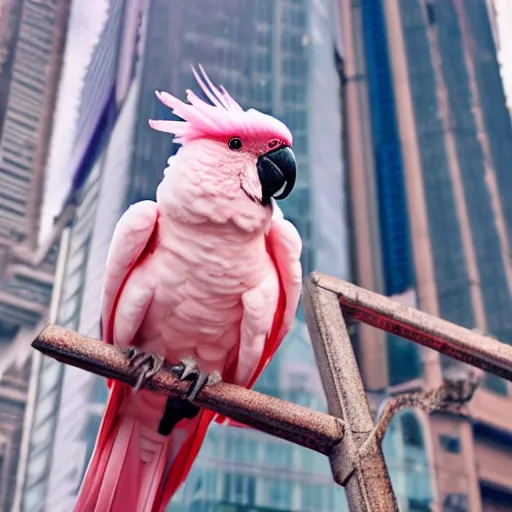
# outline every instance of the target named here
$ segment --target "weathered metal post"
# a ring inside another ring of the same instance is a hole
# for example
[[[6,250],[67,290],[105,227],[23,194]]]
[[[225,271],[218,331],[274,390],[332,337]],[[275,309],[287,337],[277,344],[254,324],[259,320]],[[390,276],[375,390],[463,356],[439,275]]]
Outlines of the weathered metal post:
[[[306,318],[326,396],[330,414],[343,420],[345,424],[345,437],[335,448],[329,457],[335,481],[346,488],[347,498],[351,512],[393,512],[398,508],[380,446],[376,438],[369,439],[374,426],[368,402],[355,356],[342,314],[338,296],[334,291],[319,286],[317,274],[313,274],[306,282],[304,293],[304,307]],[[366,449],[362,451],[363,444]]]

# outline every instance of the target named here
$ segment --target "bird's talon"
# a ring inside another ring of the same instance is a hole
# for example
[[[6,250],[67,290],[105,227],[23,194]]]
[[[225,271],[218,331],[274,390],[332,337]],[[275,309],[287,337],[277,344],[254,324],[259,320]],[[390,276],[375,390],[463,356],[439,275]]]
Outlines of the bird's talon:
[[[179,364],[171,367],[171,371],[175,373],[181,381],[186,380],[190,380],[194,378],[199,372],[195,360],[188,358],[183,358]]]
[[[202,372],[198,369],[196,362],[192,359],[182,359],[182,361],[177,365],[170,368],[178,377],[182,381],[188,380],[193,382],[186,394],[186,399],[191,402],[195,400],[198,394],[203,388],[206,385],[212,385],[220,381],[221,377],[219,372],[214,372],[210,374]]]
[[[192,402],[196,399],[197,395],[202,389],[205,385],[208,377],[206,373],[199,372],[195,380],[190,387],[187,393],[186,397],[188,401]]]
[[[157,356],[146,352],[136,347],[129,347],[124,351],[129,360],[129,364],[132,369],[133,373],[137,378],[134,388],[135,391],[139,391],[162,367],[165,359],[161,356]]]

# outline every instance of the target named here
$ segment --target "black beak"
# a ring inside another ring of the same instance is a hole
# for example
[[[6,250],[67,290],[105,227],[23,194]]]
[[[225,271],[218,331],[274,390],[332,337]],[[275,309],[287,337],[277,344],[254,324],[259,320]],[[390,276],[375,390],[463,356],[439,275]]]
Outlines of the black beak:
[[[296,179],[296,163],[294,154],[291,148],[286,146],[262,155],[258,158],[257,165],[259,179],[262,187],[262,204],[269,205],[272,197],[277,200],[286,198],[291,192],[294,186]]]

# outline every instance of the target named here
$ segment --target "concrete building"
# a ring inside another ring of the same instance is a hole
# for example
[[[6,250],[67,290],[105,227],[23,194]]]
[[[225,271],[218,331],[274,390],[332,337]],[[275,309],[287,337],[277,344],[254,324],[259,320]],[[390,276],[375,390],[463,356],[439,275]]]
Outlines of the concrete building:
[[[39,202],[42,192],[48,144],[52,126],[54,108],[66,32],[69,1],[64,0],[50,4],[28,0],[17,2],[7,0],[1,3],[0,28],[0,275],[0,352],[6,350],[20,328],[27,326],[32,328],[46,312],[50,298],[56,254],[55,249],[45,261],[44,254],[48,247],[40,251],[35,251],[39,221]]]
[[[299,0],[217,0],[208,4],[208,16],[204,16],[204,2],[109,0],[109,12],[86,76],[74,150],[69,167],[74,181],[66,211],[73,217],[62,237],[51,320],[92,336],[98,336],[99,298],[104,263],[115,223],[129,203],[153,197],[167,159],[175,150],[169,136],[149,130],[147,118],[168,117],[170,113],[154,99],[154,89],[168,90],[183,98],[186,87],[195,86],[189,65],[201,62],[215,82],[223,84],[244,107],[254,107],[282,118],[292,129],[300,172],[296,190],[283,207],[287,216],[298,226],[304,241],[304,272],[315,268],[342,278],[348,278],[344,184],[341,60],[342,52],[335,2]],[[172,510],[208,511],[235,510],[279,510],[328,511],[344,508],[344,492],[333,485],[327,461],[320,456],[253,431],[212,427],[189,480],[175,498]],[[107,392],[103,379],[37,356],[29,393],[30,412],[26,420],[18,488],[20,492],[16,510],[64,512],[71,510],[95,439]],[[321,409],[325,407],[323,393],[306,330],[299,314],[295,329],[257,385],[259,390]]]
[[[15,243],[23,242],[31,249],[35,248],[37,239],[40,201],[46,161],[62,59],[69,11],[69,1],[47,2],[25,0],[21,2],[6,1],[2,3],[2,71],[0,85],[2,92],[0,110],[1,127],[0,138],[0,184],[1,188],[0,205],[0,235]]]
[[[15,482],[30,368],[29,343],[35,332],[41,328],[47,313],[52,290],[54,270],[58,252],[58,239],[54,237],[43,247],[36,249],[39,220],[39,208],[53,118],[53,112],[58,86],[68,18],[69,0],[46,2],[31,0],[6,0],[0,3],[0,510],[11,510],[15,493]]]
[[[484,331],[507,343],[512,343],[512,278],[510,254],[512,220],[511,193],[512,132],[497,58],[494,23],[486,2],[477,0],[341,1],[346,50],[346,103],[350,185],[356,283],[391,296],[463,326]],[[403,510],[499,511],[512,509],[512,428],[510,384],[488,374],[471,404],[469,416],[427,415],[413,411],[399,418],[403,441],[410,446],[401,458],[399,449],[388,463],[392,472],[401,470],[403,477],[392,479]],[[357,348],[367,387],[374,392],[392,392],[438,386],[444,373],[454,370],[455,362],[398,338],[360,327]],[[430,480],[430,491],[412,498],[409,475],[412,454],[421,452]]]
[[[69,167],[72,174],[72,186],[62,213],[64,227],[61,238],[59,262],[55,278],[54,297],[49,320],[98,337],[96,318],[93,311],[89,318],[90,329],[79,326],[84,289],[84,280],[88,267],[91,233],[95,218],[102,157],[118,111],[115,94],[117,70],[119,62],[119,44],[124,17],[124,1],[113,0],[109,2],[106,22],[100,31],[84,80],[73,148],[70,158]],[[86,429],[90,410],[90,389],[94,382],[89,375],[78,374],[76,381],[67,381],[73,374],[72,369],[36,354],[33,359],[32,373],[25,424],[17,486],[18,491],[14,510],[73,510],[73,492],[76,493],[76,478],[80,479],[85,455],[84,444],[81,440],[82,430]],[[69,419],[69,409],[61,408],[62,422],[58,414],[61,400],[70,404],[67,393],[75,394],[72,403],[77,405],[78,415]],[[57,489],[52,487],[55,477],[62,483]],[[93,307],[99,301],[96,297],[86,303]],[[60,466],[51,462],[60,458],[65,461]],[[72,429],[66,434],[62,432],[62,425]],[[95,269],[101,273],[101,263]],[[57,503],[58,507],[53,508],[52,503]]]

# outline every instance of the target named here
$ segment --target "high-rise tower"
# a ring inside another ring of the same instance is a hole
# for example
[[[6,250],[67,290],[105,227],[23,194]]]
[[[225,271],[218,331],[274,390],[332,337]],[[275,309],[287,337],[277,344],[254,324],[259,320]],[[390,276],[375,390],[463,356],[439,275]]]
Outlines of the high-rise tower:
[[[489,333],[507,343],[512,343],[512,266],[510,258],[512,227],[511,193],[512,132],[500,74],[488,3],[480,0],[362,0],[357,3],[342,1],[347,50],[347,124],[349,128],[351,193],[358,280],[361,284],[455,323]],[[420,449],[432,475],[432,496],[437,496],[436,504],[424,497],[425,506],[476,511],[512,505],[512,480],[504,469],[512,464],[509,383],[488,375],[469,407],[469,417],[435,414],[407,413],[410,420],[397,422],[409,447],[392,462],[403,472],[403,485],[395,478],[397,493],[406,510],[417,510],[407,460]],[[360,331],[358,347],[367,385],[373,391],[415,389],[439,384],[444,373],[462,368],[451,360],[395,337],[378,335],[371,331]],[[388,366],[378,364],[374,356],[376,343]]]
[[[29,342],[44,320],[50,300],[58,243],[50,243],[36,251],[40,212],[40,202],[47,158],[47,150],[52,130],[53,113],[60,75],[69,10],[69,0],[46,2],[31,0],[6,0],[0,3],[0,355],[0,510],[12,510],[15,493],[15,484],[30,369]]]

